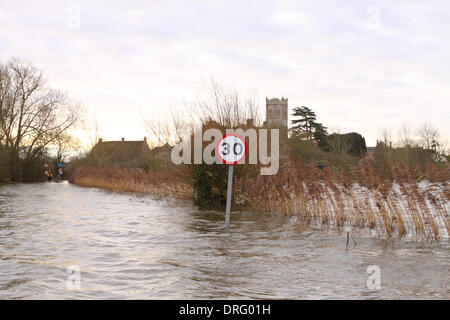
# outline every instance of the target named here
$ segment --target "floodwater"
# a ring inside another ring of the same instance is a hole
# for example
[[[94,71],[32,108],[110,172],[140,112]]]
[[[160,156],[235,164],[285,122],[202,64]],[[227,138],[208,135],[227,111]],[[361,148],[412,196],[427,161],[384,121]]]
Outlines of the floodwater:
[[[0,299],[219,299],[366,299],[427,298],[450,299],[450,249],[448,244],[433,245],[387,240],[355,233],[356,247],[351,240],[347,249],[345,231],[305,228],[294,218],[246,213],[232,213],[230,230],[224,229],[224,216],[223,212],[199,211],[190,206],[155,200],[150,197],[116,193],[79,187],[65,182],[0,186]],[[376,265],[380,272],[367,274],[368,267]],[[367,283],[368,277],[375,278],[380,275],[380,290],[376,281]]]

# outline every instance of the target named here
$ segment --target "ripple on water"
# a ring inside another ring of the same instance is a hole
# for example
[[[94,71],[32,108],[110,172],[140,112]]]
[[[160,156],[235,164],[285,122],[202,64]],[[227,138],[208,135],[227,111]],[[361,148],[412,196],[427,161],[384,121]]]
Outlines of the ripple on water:
[[[0,298],[15,299],[49,299],[53,298],[94,299],[145,299],[217,298],[254,299],[291,298],[300,299],[357,298],[368,299],[391,298],[450,298],[448,274],[450,270],[449,247],[444,245],[427,245],[379,239],[355,233],[356,246],[345,247],[345,234],[338,230],[305,228],[297,218],[253,214],[248,212],[232,214],[231,230],[224,229],[223,212],[199,211],[189,206],[179,207],[167,201],[157,201],[145,196],[135,196],[79,187],[66,183],[44,183],[40,184],[20,184],[0,187]],[[378,265],[381,269],[382,289],[375,292],[366,288],[368,265]],[[81,290],[67,290],[67,266],[78,265],[81,271]]]

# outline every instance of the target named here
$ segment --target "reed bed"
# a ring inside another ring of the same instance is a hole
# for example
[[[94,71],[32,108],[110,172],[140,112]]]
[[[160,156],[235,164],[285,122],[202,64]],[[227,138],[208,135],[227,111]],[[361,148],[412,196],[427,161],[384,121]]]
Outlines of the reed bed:
[[[356,168],[349,174],[328,168],[323,170],[313,166],[307,167],[290,162],[274,176],[259,176],[252,178],[238,178],[235,186],[236,204],[239,208],[260,212],[269,212],[298,217],[306,223],[316,223],[341,227],[348,226],[367,228],[379,236],[395,237],[438,242],[449,237],[450,231],[450,220],[449,216],[450,204],[449,181],[450,177],[448,166],[428,166],[424,175],[417,178],[412,170],[401,166],[393,167],[392,172],[394,177],[393,181],[384,178],[378,174],[376,169],[370,161],[366,161]]]
[[[175,169],[162,172],[147,172],[134,169],[121,168],[117,167],[112,168],[94,167],[80,166],[75,169],[72,175],[71,181],[76,184],[88,187],[94,187],[101,188],[113,191],[128,192],[133,192],[151,195],[159,197],[170,197],[183,200],[192,200],[192,189],[191,185],[183,180],[185,173],[180,170]]]
[[[234,200],[233,209],[296,216],[307,224],[334,225],[340,227],[357,227],[370,230],[371,233],[381,236],[394,237],[437,242],[448,238],[450,233],[450,190],[449,186],[450,172],[448,165],[429,165],[419,177],[413,170],[399,165],[392,167],[392,180],[380,175],[372,162],[364,160],[359,166],[347,172],[337,169],[327,168],[322,170],[314,166],[306,166],[290,161],[281,167],[277,175],[272,176],[248,175],[236,175],[233,187]],[[80,167],[76,168],[72,176],[72,181],[77,184],[89,187],[96,187],[115,191],[139,193],[185,200],[193,200],[192,178],[188,167],[175,167],[162,172],[149,172],[119,168]]]

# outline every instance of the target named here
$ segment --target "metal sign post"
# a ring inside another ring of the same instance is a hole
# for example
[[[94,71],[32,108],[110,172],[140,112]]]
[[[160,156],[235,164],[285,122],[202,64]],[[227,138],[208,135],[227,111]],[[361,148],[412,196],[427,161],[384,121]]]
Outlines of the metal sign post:
[[[229,165],[228,176],[227,198],[226,205],[226,215],[225,224],[227,228],[229,227],[230,219],[231,201],[232,191],[233,171],[234,165]]]
[[[244,139],[240,136],[236,134],[232,133],[226,135],[217,143],[216,148],[216,154],[221,161],[229,166],[228,175],[227,195],[226,206],[226,211],[225,224],[227,228],[229,228],[231,207],[232,191],[233,172],[234,166],[245,159],[248,150],[247,145]]]

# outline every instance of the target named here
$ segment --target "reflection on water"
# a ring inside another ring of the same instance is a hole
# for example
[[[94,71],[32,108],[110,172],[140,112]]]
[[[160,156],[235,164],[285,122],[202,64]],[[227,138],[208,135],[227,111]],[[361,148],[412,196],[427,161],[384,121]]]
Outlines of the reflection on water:
[[[46,183],[42,184],[23,184],[0,187],[0,299],[100,298],[169,299],[224,298],[276,298],[309,299],[352,298],[365,299],[388,298],[450,298],[450,258],[448,245],[426,245],[385,240],[355,235],[357,245],[345,248],[345,234],[334,230],[313,230],[305,228],[294,219],[245,213],[233,214],[230,232],[224,229],[224,213],[198,211],[188,206],[181,207],[164,201],[156,201],[148,197],[112,193],[95,189],[87,189],[64,183]],[[378,265],[381,269],[381,290],[369,290],[366,286],[368,265]],[[81,289],[73,291],[67,288],[67,268],[73,264],[81,268]]]

